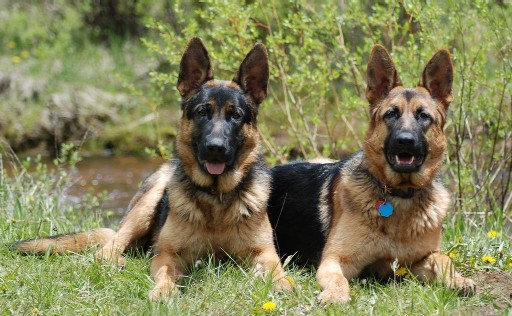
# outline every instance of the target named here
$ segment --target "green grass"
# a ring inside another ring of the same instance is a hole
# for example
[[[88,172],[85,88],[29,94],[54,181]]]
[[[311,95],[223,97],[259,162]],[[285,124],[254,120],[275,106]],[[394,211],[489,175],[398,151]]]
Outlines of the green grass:
[[[510,238],[498,220],[492,228],[498,232],[495,238],[487,237],[488,227],[470,224],[476,218],[465,218],[452,215],[445,221],[444,250],[452,253],[459,270],[466,275],[475,277],[479,288],[475,297],[459,297],[455,292],[437,284],[423,284],[408,275],[404,279],[380,283],[371,279],[356,279],[351,281],[352,301],[346,305],[321,306],[316,300],[319,288],[312,271],[289,265],[285,268],[296,284],[296,291],[292,293],[273,292],[270,282],[251,276],[248,266],[227,260],[220,262],[206,259],[181,282],[182,292],[160,303],[149,302],[148,294],[153,285],[149,272],[151,255],[129,256],[126,268],[122,270],[95,262],[93,258],[94,250],[84,254],[68,255],[22,256],[9,250],[8,244],[20,239],[95,228],[102,225],[101,211],[97,198],[92,197],[81,205],[73,205],[65,200],[65,189],[70,186],[71,180],[66,168],[51,171],[41,164],[35,173],[24,173],[21,167],[9,177],[2,167],[0,175],[0,235],[3,242],[0,248],[0,298],[1,314],[31,315],[60,315],[75,314],[98,315],[126,314],[135,315],[240,315],[252,314],[315,315],[334,314],[364,315],[405,314],[409,315],[507,313],[512,312],[508,289],[512,286]],[[268,300],[276,303],[276,311],[265,311],[262,307]],[[485,255],[495,258],[496,262],[487,264],[480,258]],[[496,282],[488,281],[487,276]]]

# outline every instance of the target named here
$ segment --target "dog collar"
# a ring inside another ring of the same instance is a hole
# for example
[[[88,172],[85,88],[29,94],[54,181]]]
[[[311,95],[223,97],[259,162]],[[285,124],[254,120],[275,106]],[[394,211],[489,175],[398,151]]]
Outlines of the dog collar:
[[[206,187],[197,186],[196,184],[196,189],[201,192],[216,196],[222,195],[221,194],[221,192],[215,186],[209,187],[204,188]]]
[[[198,191],[202,192],[215,197],[218,197],[220,202],[223,202],[223,194],[218,188],[217,181],[217,177],[214,178],[214,183],[209,187],[204,187],[196,185],[195,186]]]
[[[392,204],[386,200],[386,196],[389,195],[395,197],[406,199],[409,199],[413,197],[416,190],[413,188],[408,188],[407,190],[403,190],[390,187],[386,185],[382,185],[380,181],[374,177],[377,186],[381,191],[378,199],[376,204],[376,208],[380,216],[387,218],[391,216],[394,212],[394,208]]]
[[[396,189],[398,188],[393,188],[384,184],[384,185],[377,179],[374,177],[375,183],[376,181],[377,186],[382,192],[383,195],[389,195],[395,197],[406,199],[408,199],[413,198],[416,191],[418,191],[418,190],[411,187],[406,190]]]

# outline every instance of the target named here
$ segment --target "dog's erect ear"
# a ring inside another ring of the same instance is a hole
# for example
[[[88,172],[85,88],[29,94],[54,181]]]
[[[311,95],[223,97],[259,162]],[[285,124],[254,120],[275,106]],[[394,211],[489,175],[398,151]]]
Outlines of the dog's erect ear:
[[[241,87],[244,92],[251,96],[255,103],[259,104],[264,100],[267,95],[267,89],[269,77],[269,67],[267,50],[263,44],[256,44],[252,50],[246,56],[233,80],[236,83]]]
[[[375,45],[370,56],[367,68],[367,82],[366,97],[370,104],[373,105],[380,99],[388,95],[388,94],[394,87],[402,85],[394,64],[386,48],[380,45]]]
[[[446,109],[453,100],[452,93],[453,71],[453,66],[451,60],[450,53],[445,49],[436,52],[427,64],[423,72],[422,76],[418,85],[428,90],[432,97],[442,103]]]
[[[190,91],[198,88],[205,82],[213,79],[213,73],[208,53],[200,39],[194,36],[189,42],[180,62],[180,67],[177,88],[181,96],[185,97]]]

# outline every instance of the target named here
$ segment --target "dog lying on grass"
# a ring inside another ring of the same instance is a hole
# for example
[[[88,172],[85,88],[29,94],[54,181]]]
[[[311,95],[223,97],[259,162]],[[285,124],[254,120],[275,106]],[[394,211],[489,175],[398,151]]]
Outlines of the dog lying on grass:
[[[178,289],[176,283],[195,260],[209,255],[220,256],[231,255],[240,260],[247,259],[254,267],[255,272],[265,277],[270,276],[279,289],[292,289],[292,285],[285,275],[274,246],[272,231],[266,211],[271,179],[259,150],[259,135],[257,127],[257,117],[259,106],[266,96],[269,73],[268,59],[266,49],[262,44],[257,44],[246,56],[233,80],[223,81],[214,79],[208,52],[198,38],[194,38],[189,42],[181,61],[177,87],[182,97],[181,108],[183,113],[179,127],[174,158],[145,180],[141,187],[132,200],[118,232],[105,228],[89,232],[62,235],[18,242],[12,248],[25,253],[44,253],[48,251],[56,253],[81,252],[93,246],[102,246],[96,255],[99,260],[125,265],[126,261],[122,254],[130,248],[151,246],[156,254],[151,263],[151,273],[155,281],[155,286],[149,295],[152,300],[160,300]]]
[[[367,87],[366,96],[369,102],[371,118],[363,150],[349,159],[337,162],[316,163],[300,162],[281,165],[272,169],[273,187],[269,201],[269,216],[275,232],[278,251],[282,257],[295,255],[300,262],[318,264],[317,279],[322,289],[319,299],[324,302],[344,303],[350,300],[348,279],[367,273],[383,278],[393,275],[392,264],[396,260],[400,266],[408,268],[412,274],[425,281],[439,281],[465,294],[475,293],[475,283],[456,272],[450,258],[440,252],[443,219],[450,205],[450,196],[437,176],[446,146],[444,130],[448,108],[452,100],[453,69],[449,51],[439,50],[427,64],[416,88],[404,88],[390,56],[384,47],[376,45],[371,53],[367,70]]]

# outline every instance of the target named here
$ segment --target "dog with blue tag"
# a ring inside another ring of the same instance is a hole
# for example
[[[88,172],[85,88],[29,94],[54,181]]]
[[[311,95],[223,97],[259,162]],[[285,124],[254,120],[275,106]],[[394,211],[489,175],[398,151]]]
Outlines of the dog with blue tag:
[[[450,204],[450,195],[438,177],[446,146],[444,128],[452,95],[453,67],[448,50],[438,50],[427,64],[415,88],[404,88],[390,55],[383,46],[376,45],[370,55],[367,70],[367,85],[366,96],[369,103],[370,121],[362,151],[348,159],[336,162],[298,162],[277,166],[272,169],[272,188],[268,209],[270,221],[274,229],[277,248],[282,259],[291,256],[299,263],[317,265],[317,279],[322,290],[318,298],[325,303],[344,303],[350,301],[349,280],[358,276],[370,274],[382,279],[393,277],[397,265],[405,268],[420,280],[441,282],[465,295],[473,294],[476,288],[475,283],[457,272],[449,257],[441,253],[442,225]]]

